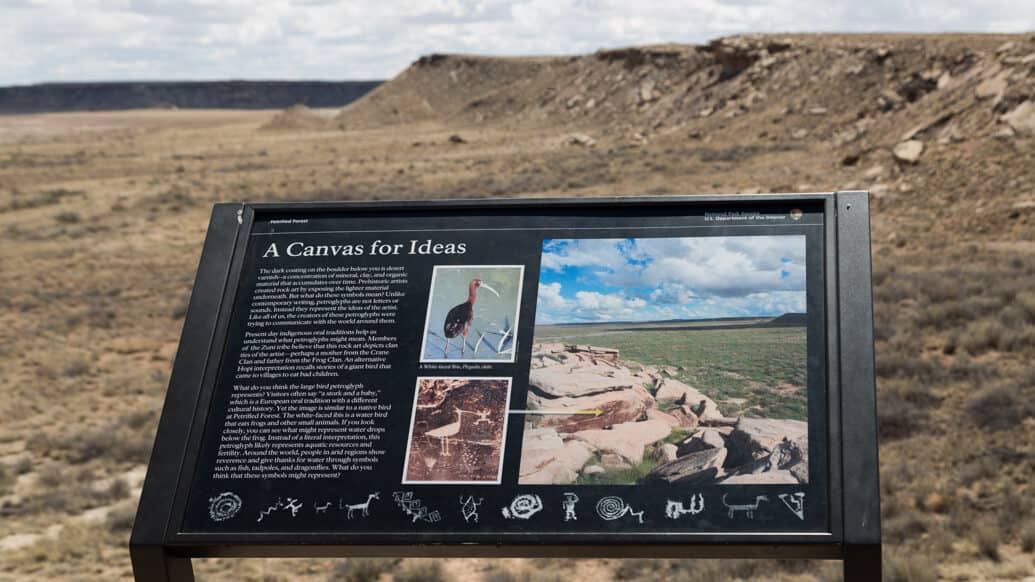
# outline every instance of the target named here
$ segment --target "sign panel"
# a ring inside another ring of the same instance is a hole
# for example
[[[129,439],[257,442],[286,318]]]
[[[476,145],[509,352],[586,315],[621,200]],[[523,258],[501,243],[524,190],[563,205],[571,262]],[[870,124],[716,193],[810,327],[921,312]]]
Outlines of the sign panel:
[[[862,465],[864,490],[877,482],[872,403],[855,422],[841,414],[843,384],[839,376],[841,309],[870,297],[843,298],[836,285],[838,271],[870,266],[838,264],[838,203],[856,204],[855,215],[866,221],[865,194],[823,195],[437,203],[381,205],[254,205],[217,207],[167,404],[147,484],[159,509],[139,516],[133,540],[143,548],[150,527],[163,555],[299,555],[277,550],[277,543],[325,547],[328,553],[421,554],[418,544],[445,544],[457,555],[549,554],[614,555],[667,548],[665,554],[694,554],[686,548],[746,548],[737,555],[842,557],[849,535],[842,434],[863,439],[855,455],[872,455],[873,466]],[[233,212],[231,252],[216,252],[218,215]],[[865,368],[859,380],[872,398],[872,336],[868,387]],[[862,529],[872,539],[875,523],[869,506]],[[174,478],[158,485],[160,470]],[[190,354],[194,340],[207,346]]]

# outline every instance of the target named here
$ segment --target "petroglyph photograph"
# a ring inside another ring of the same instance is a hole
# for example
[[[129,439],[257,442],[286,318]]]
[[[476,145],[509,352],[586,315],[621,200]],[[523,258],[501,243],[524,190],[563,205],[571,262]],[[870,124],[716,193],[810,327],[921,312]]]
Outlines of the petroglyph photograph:
[[[544,241],[519,481],[523,484],[796,484],[808,482],[806,305],[804,236],[758,236],[552,240]]]
[[[517,323],[524,267],[520,265],[450,266],[439,265],[434,268],[431,284],[421,352],[421,362],[514,362],[516,349]]]
[[[418,379],[410,428],[403,483],[500,483],[511,379],[499,377],[487,378],[423,377]]]

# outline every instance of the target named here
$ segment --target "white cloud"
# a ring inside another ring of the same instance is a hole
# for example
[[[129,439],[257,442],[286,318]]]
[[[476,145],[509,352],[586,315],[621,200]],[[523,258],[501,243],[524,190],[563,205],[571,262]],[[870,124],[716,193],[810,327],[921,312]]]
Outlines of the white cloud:
[[[561,284],[557,282],[547,284],[539,284],[538,302],[540,309],[544,309],[553,312],[562,312],[570,309],[574,306],[573,302],[561,296]]]
[[[561,270],[568,266],[584,266],[609,267],[622,264],[627,259],[623,252],[627,243],[620,239],[583,239],[574,242],[568,241],[547,244],[544,248],[544,253],[542,257],[542,268],[550,270]]]
[[[588,291],[579,291],[575,293],[576,303],[574,314],[578,319],[585,319],[601,321],[634,319],[640,317],[643,309],[647,306],[647,302],[639,298],[627,298],[619,294],[606,294]]]
[[[687,237],[683,238],[640,238],[633,247],[628,241],[613,239],[587,239],[552,243],[544,249],[542,269],[560,271],[568,267],[590,267],[602,283],[617,287],[649,286],[658,288],[657,297],[663,300],[667,297],[686,297],[697,294],[727,296],[736,296],[760,290],[803,290],[805,250],[803,237]]]
[[[873,0],[863,3],[852,0],[684,0],[627,2],[622,0],[433,0],[421,3],[349,0],[3,0],[0,13],[0,84],[71,80],[241,78],[285,78],[350,79],[391,77],[423,53],[440,52],[495,54],[564,54],[589,52],[603,47],[662,42],[700,43],[721,35],[748,32],[821,31],[1026,31],[1035,28],[1031,0]]]
[[[557,282],[546,284],[540,284],[537,310],[537,322],[548,324],[574,320],[593,321],[618,321],[640,319],[649,303],[641,298],[628,298],[619,293],[604,293],[589,291],[577,291],[572,299],[562,297],[562,285]]]
[[[771,315],[806,311],[805,236],[784,236],[683,237],[624,239],[583,239],[551,240],[544,243],[537,320],[543,323],[579,321],[637,321]]]

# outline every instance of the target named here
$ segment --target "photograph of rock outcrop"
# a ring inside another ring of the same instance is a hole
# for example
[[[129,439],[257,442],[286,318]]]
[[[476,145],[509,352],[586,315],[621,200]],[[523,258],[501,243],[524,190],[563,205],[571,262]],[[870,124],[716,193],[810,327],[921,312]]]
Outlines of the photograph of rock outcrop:
[[[403,483],[500,483],[511,378],[481,378],[425,377],[418,379],[413,413],[410,428]]]
[[[524,268],[520,265],[439,266],[434,267],[421,351],[421,362],[514,362],[517,331],[517,324]]]
[[[717,237],[549,240],[544,243],[519,480],[523,484],[795,484],[808,482],[807,365],[804,237],[796,236]]]

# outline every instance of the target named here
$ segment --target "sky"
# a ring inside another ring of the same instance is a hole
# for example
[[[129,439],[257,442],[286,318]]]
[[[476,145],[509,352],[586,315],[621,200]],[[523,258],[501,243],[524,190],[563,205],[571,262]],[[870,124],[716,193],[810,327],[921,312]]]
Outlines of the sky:
[[[724,317],[771,316],[806,312],[805,271],[805,237],[800,235],[757,236],[608,239],[554,239],[544,240],[536,317],[537,324],[577,323],[616,321],[649,321]]]
[[[362,0],[0,0],[0,85],[58,81],[233,79],[388,79],[424,53],[451,52],[504,55],[579,54],[604,48],[664,42],[701,43],[720,36],[752,32],[872,31],[941,32],[1023,32],[1035,29],[1034,0],[626,0],[424,0],[403,2]]]

